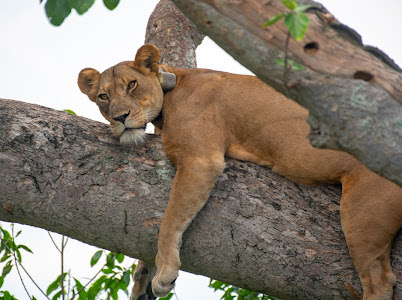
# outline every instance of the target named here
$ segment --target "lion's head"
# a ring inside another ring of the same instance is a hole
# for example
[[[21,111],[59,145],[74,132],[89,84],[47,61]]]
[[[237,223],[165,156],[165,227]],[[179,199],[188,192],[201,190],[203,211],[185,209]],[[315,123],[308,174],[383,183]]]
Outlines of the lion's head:
[[[81,91],[97,104],[102,114],[110,123],[111,129],[114,135],[120,138],[120,142],[126,144],[135,144],[143,141],[145,134],[145,128],[146,124],[154,120],[159,114],[162,108],[163,98],[163,93],[161,85],[158,79],[159,61],[160,55],[158,49],[152,45],[144,45],[138,51],[134,61],[122,62],[108,69],[101,73],[94,69],[90,68],[83,69],[79,74],[78,79],[78,84]]]

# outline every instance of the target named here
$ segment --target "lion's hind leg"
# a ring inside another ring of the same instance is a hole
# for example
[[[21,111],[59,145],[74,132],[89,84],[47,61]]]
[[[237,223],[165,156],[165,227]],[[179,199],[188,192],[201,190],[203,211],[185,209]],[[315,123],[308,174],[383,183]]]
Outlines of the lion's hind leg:
[[[152,292],[151,282],[156,272],[156,267],[153,263],[149,263],[140,260],[137,265],[134,271],[133,277],[134,281],[134,285],[130,296],[130,300],[152,300],[156,299]]]
[[[362,170],[351,175],[345,176],[342,180],[343,190],[341,204],[341,220],[349,251],[360,278],[363,288],[364,300],[391,300],[393,293],[393,287],[396,281],[396,277],[392,271],[390,261],[390,251],[393,238],[401,226],[402,215],[401,211],[402,199],[402,189],[394,184],[366,170]]]

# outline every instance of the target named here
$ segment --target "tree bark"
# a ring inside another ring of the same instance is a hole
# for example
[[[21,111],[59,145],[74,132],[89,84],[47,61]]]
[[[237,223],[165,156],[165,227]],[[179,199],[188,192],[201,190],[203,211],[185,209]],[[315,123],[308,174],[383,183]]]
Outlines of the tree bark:
[[[309,122],[312,129],[309,137],[312,144],[317,147],[343,150],[352,154],[373,171],[402,186],[402,99],[402,71],[383,53],[376,48],[363,46],[359,35],[351,29],[340,23],[321,5],[312,1],[304,0],[299,2],[313,5],[307,12],[310,19],[310,25],[303,41],[299,43],[291,39],[286,47],[287,30],[281,21],[266,28],[261,28],[267,19],[287,9],[280,0],[261,1],[257,0],[172,0],[189,19],[193,21],[199,30],[207,35],[238,61],[267,83],[310,110]],[[274,60],[287,56],[305,67],[300,72],[290,69],[286,70]]]
[[[166,155],[159,137],[150,135],[144,145],[129,148],[119,145],[117,139],[111,135],[105,124],[36,105],[0,99],[0,220],[32,225],[60,233],[90,244],[144,260],[152,260],[156,252],[158,228],[164,211],[175,170]],[[359,281],[349,256],[339,220],[340,186],[310,187],[295,184],[260,166],[228,159],[226,168],[212,192],[209,201],[185,233],[181,253],[182,269],[197,274],[201,274],[249,289],[286,299],[352,299],[344,284],[345,281],[361,292]],[[394,299],[402,298],[402,241],[400,231],[393,245],[392,264],[398,280]]]
[[[165,0],[161,0],[155,8],[148,21],[146,32],[145,43],[155,44],[161,52],[161,64],[166,64],[177,67],[186,68],[196,68],[196,49],[203,39],[204,35],[198,32],[193,23],[187,19],[187,18],[171,1]]]

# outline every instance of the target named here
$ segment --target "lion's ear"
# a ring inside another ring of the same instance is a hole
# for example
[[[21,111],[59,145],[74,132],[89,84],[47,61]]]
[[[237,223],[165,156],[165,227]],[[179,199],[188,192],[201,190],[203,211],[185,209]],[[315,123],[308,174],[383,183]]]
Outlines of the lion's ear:
[[[95,101],[96,99],[98,88],[99,88],[100,74],[97,70],[90,68],[86,68],[80,71],[78,78],[78,85],[82,93],[86,94],[89,98],[90,100]]]
[[[160,55],[159,51],[156,46],[155,46],[151,44],[147,44],[143,46],[137,51],[137,53],[134,62],[134,67],[138,69],[141,72],[147,74],[150,72],[158,73],[159,69],[159,65]]]

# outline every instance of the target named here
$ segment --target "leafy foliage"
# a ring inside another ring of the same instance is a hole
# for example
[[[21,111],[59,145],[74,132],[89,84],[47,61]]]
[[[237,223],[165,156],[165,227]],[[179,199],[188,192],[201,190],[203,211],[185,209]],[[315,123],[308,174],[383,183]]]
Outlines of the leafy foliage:
[[[47,0],[45,6],[45,10],[50,23],[56,26],[60,26],[63,22],[69,15],[72,9],[76,9],[77,13],[81,15],[88,11],[89,8],[94,4],[95,0]],[[120,0],[103,0],[104,4],[108,9],[112,10],[116,8]],[[41,4],[44,0],[39,0]]]
[[[41,291],[48,299],[55,300],[61,299],[80,300],[95,300],[99,299],[112,300],[117,300],[119,291],[124,292],[128,297],[129,293],[128,288],[136,265],[132,264],[130,267],[126,268],[121,265],[125,259],[125,255],[118,253],[108,252],[104,250],[97,250],[89,261],[92,268],[101,265],[97,273],[85,284],[82,283],[68,272],[58,275],[56,279],[50,283],[45,292]],[[0,226],[1,239],[0,248],[0,263],[3,267],[0,279],[0,289],[3,284],[5,277],[10,273],[14,265],[18,263],[28,275],[33,280],[22,265],[22,260],[21,249],[31,253],[33,252],[26,246],[16,244],[15,238],[22,234],[20,230],[14,237],[14,230],[11,234],[6,230]],[[224,293],[221,299],[226,300],[278,300],[277,298],[271,297],[224,283],[223,282],[211,279],[209,286],[216,291],[221,289]],[[0,291],[0,300],[18,300],[8,291]],[[170,292],[166,297],[158,299],[163,300],[168,300],[172,298],[174,294]],[[30,295],[26,289],[30,299],[36,300],[36,297]],[[20,275],[22,283],[25,289],[24,283]],[[52,240],[58,250],[59,250],[53,239]],[[64,244],[63,238],[62,243],[65,247],[66,243]]]
[[[0,249],[0,263],[4,266],[1,273],[0,280],[0,288],[3,286],[5,279],[10,272],[17,263],[21,263],[22,261],[21,249],[22,249],[30,253],[34,253],[25,245],[20,245],[16,244],[15,239],[17,237],[21,234],[21,230],[14,236],[13,229],[11,234],[6,230],[0,227],[1,238]],[[0,291],[0,300],[4,299],[7,300],[17,300],[7,291]]]
[[[135,266],[134,264],[128,268],[123,267],[119,265],[124,261],[125,257],[123,254],[118,254],[111,252],[106,254],[104,250],[98,250],[92,257],[90,263],[92,268],[98,263],[103,255],[105,258],[105,262],[96,275],[85,285],[84,285],[76,278],[67,273],[58,276],[55,281],[50,284],[47,290],[47,295],[53,295],[52,300],[61,299],[63,294],[68,295],[68,299],[88,300],[103,299],[109,299],[118,300],[118,291],[123,291],[128,296],[129,294],[128,287],[130,283]],[[65,283],[63,286],[68,286],[68,282],[74,282],[75,284],[68,290],[63,291],[61,281],[63,277]]]
[[[288,66],[292,69],[298,71],[302,70],[304,69],[303,65],[297,63],[293,60],[289,59],[287,61]],[[285,66],[285,62],[284,60],[280,58],[276,58],[275,61],[278,64],[282,66]]]
[[[65,272],[61,274],[47,287],[46,292],[40,291],[49,299],[55,300],[60,299],[71,299],[83,300],[108,299],[118,300],[118,291],[123,291],[128,297],[129,293],[128,289],[135,266],[134,264],[127,268],[121,266],[125,259],[125,255],[99,250],[92,256],[90,263],[91,267],[96,267],[104,256],[105,261],[93,278],[84,285],[76,278],[71,276],[70,272]],[[27,273],[29,277],[33,280],[21,264],[22,260],[21,249],[31,253],[33,252],[27,246],[16,244],[15,238],[19,236],[21,232],[20,230],[15,236],[0,226],[1,239],[0,248],[0,264],[3,266],[0,278],[0,288],[1,288],[7,275],[12,271],[13,267],[17,264]],[[0,300],[18,300],[8,291],[0,291]],[[30,299],[35,300],[36,298],[30,295],[25,288]],[[170,299],[173,294],[170,294],[165,300]],[[22,285],[25,287],[24,283],[20,275]]]
[[[76,115],[77,115],[74,111],[67,109],[64,110],[64,111],[71,114]]]
[[[306,31],[309,25],[310,21],[308,17],[304,12],[311,6],[309,5],[299,5],[296,1],[292,0],[282,0],[282,3],[291,11],[288,13],[284,13],[282,12],[273,17],[269,18],[263,26],[264,28],[272,25],[279,21],[280,19],[285,18],[284,23],[288,30],[292,36],[296,41],[301,41],[304,37]]]
[[[3,291],[5,292],[0,292],[0,300],[18,300],[18,299],[11,295],[8,291]]]
[[[224,292],[224,293],[221,298],[221,299],[226,300],[280,300],[280,299],[270,296],[263,294],[259,294],[259,293],[248,290],[231,285],[222,282],[217,280],[210,279],[210,282],[209,287],[213,288],[215,291],[219,290]]]

